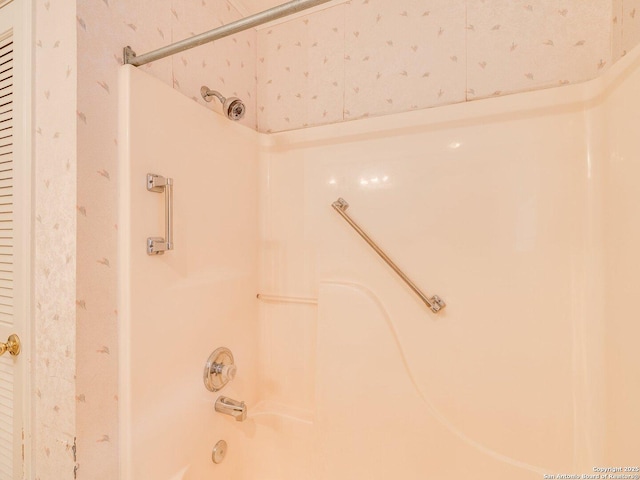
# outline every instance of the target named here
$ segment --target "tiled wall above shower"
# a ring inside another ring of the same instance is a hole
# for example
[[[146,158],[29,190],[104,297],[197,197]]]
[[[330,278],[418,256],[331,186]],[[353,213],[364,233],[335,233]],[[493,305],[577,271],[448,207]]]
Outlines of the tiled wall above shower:
[[[173,56],[173,87],[203,105],[220,112],[222,107],[218,101],[205,103],[200,94],[201,85],[206,85],[211,89],[220,91],[226,97],[235,96],[240,97],[248,107],[246,116],[239,122],[251,128],[256,128],[256,33],[253,29],[183,52]],[[239,19],[242,15],[227,2],[201,0],[197,2],[186,1],[172,2],[172,42],[185,39]]]
[[[613,61],[618,59],[640,43],[640,0],[613,0]]]
[[[95,76],[93,104],[99,103],[100,95],[109,94],[114,90],[116,68],[122,63],[122,47],[129,44],[137,54],[142,54],[239,19],[243,16],[227,1],[153,0],[83,0],[78,2],[78,31],[84,56],[80,61],[86,67],[86,74]],[[256,126],[255,105],[255,67],[256,31],[250,30],[144,65],[142,69],[171,85],[185,95],[212,109],[220,111],[218,103],[205,103],[200,96],[200,87],[205,84],[227,96],[239,96],[250,108],[241,123],[252,128]]]
[[[581,0],[471,0],[456,2],[448,0],[352,0],[327,9],[259,30],[257,71],[258,129],[264,132],[273,132],[453,103],[585,81],[596,77],[640,41],[640,0],[587,1]]]

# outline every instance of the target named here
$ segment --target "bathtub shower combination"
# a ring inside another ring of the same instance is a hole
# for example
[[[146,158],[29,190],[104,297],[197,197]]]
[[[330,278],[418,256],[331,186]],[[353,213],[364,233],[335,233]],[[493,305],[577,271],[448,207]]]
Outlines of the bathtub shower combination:
[[[202,96],[222,102],[226,116],[217,115],[129,64],[121,69],[120,198],[119,245],[120,258],[121,479],[228,480],[536,479],[559,474],[592,474],[597,468],[637,466],[640,411],[639,313],[636,300],[640,295],[640,145],[636,129],[640,122],[640,51],[633,51],[598,79],[584,84],[276,134],[260,134],[230,121],[245,112],[241,101],[203,87]]]

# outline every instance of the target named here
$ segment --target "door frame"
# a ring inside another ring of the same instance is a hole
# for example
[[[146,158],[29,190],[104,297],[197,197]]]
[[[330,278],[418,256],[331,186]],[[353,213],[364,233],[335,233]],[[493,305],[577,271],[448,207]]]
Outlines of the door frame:
[[[14,317],[22,319],[18,330],[22,345],[22,352],[16,365],[15,375],[21,377],[21,390],[18,395],[21,403],[18,407],[22,409],[22,432],[14,431],[14,461],[14,467],[22,464],[22,478],[29,480],[34,474],[32,449],[34,412],[32,395],[35,354],[33,338],[34,324],[34,277],[35,256],[34,225],[35,219],[34,210],[34,142],[35,138],[33,124],[34,47],[35,43],[33,39],[34,7],[33,2],[26,0],[6,0],[0,2],[2,8],[13,2],[15,20],[13,33],[14,41],[14,78],[20,78],[14,85],[14,192],[14,219],[15,230],[22,232],[22,236],[14,245],[14,259],[20,259],[20,269],[16,261],[14,272],[14,286],[23,300],[14,304]],[[15,209],[15,201],[20,198],[20,207]]]

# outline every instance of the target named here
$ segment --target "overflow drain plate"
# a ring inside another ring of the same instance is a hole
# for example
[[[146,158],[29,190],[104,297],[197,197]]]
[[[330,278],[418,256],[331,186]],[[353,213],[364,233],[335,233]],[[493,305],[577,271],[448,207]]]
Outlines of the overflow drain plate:
[[[216,443],[213,449],[212,454],[212,461],[216,464],[221,463],[224,459],[226,455],[228,446],[226,440],[221,440]]]

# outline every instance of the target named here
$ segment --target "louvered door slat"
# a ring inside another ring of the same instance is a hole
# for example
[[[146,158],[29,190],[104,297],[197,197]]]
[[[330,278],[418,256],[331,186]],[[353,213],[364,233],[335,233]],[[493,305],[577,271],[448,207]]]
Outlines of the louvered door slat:
[[[0,409],[1,411],[2,407],[5,407],[10,408],[13,403],[13,398],[1,397],[0,395]]]
[[[3,322],[5,325],[9,325],[12,323],[13,309],[11,306],[3,305],[0,301],[0,313],[2,313],[6,314],[8,318]]]
[[[24,430],[23,413],[24,400],[31,397],[26,380],[28,376],[23,356],[29,355],[24,326],[30,315],[29,306],[29,294],[31,259],[28,253],[31,249],[28,227],[31,223],[30,165],[32,152],[29,147],[32,143],[30,93],[33,87],[29,73],[29,54],[32,50],[30,36],[24,30],[24,26],[31,22],[29,2],[12,1],[4,2],[0,1],[0,98],[0,341],[5,341],[10,334],[19,334],[23,344],[23,353],[16,357],[6,354],[0,357],[0,480],[19,480],[36,477],[26,466],[32,462],[23,455],[29,455],[30,448],[26,448],[21,438],[30,438],[30,432]]]
[[[3,451],[2,456],[0,456],[0,471],[2,471],[2,469],[10,470],[12,467],[12,463],[10,453],[11,452]]]
[[[4,356],[0,358],[0,383],[4,389],[3,396],[5,398],[0,399],[0,430],[6,437],[13,438],[13,399],[14,401],[13,386],[14,379],[13,370],[13,366],[10,359]],[[4,445],[0,445],[0,451],[6,458],[10,459],[14,456],[10,443],[7,449]],[[12,478],[10,477],[0,477],[1,478]],[[0,473],[2,469],[0,466]]]
[[[0,394],[8,398],[13,398],[13,391],[6,388],[6,386],[0,386]]]

